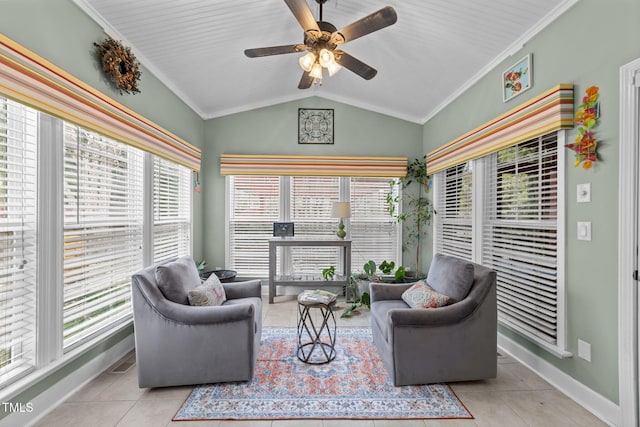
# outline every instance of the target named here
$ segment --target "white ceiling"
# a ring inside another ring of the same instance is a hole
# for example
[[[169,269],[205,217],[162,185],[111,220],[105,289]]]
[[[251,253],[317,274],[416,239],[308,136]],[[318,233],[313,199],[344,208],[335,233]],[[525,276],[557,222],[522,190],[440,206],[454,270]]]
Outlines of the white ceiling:
[[[323,85],[304,90],[296,89],[302,73],[298,63],[299,53],[249,59],[243,49],[302,43],[304,33],[283,0],[73,0],[103,27],[106,33],[130,46],[141,62],[204,119],[212,118],[306,97],[317,96],[419,123],[423,123],[501,61],[522,47],[523,43],[576,2],[571,0],[330,0],[324,5],[323,18],[340,28],[387,5],[394,7],[399,18],[396,24],[343,45],[342,49],[378,70],[377,76],[368,82],[344,68],[331,78],[325,77]],[[307,0],[317,19],[318,7],[314,0]]]

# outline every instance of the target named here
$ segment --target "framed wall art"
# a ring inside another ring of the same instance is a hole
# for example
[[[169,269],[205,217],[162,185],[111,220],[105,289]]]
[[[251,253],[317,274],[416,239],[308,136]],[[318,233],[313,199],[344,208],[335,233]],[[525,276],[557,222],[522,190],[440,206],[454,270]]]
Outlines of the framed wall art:
[[[532,57],[530,53],[502,73],[502,85],[503,101],[505,102],[522,93],[531,88],[533,75],[532,64]]]
[[[334,109],[308,109],[298,108],[298,144],[334,144]]]

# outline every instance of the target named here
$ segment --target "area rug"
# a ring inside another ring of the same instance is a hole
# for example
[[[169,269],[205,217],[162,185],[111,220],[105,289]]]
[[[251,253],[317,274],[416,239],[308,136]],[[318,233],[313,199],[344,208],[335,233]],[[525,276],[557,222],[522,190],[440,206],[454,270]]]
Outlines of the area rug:
[[[447,384],[416,386],[394,387],[373,344],[370,330],[366,328],[339,328],[337,332],[337,357],[326,365],[308,365],[297,359],[296,352],[296,328],[264,328],[254,379],[249,382],[206,385],[197,386],[172,420],[207,420],[211,419],[242,420],[281,419],[422,419],[473,418]]]

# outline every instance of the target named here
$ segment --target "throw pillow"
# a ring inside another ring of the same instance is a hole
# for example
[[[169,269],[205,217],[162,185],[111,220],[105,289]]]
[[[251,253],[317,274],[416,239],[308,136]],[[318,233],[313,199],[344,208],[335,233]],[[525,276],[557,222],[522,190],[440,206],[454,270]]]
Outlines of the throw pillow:
[[[219,279],[215,274],[211,274],[207,280],[200,285],[188,292],[188,299],[191,306],[215,306],[222,305],[226,300],[226,294],[223,286]]]
[[[183,257],[171,262],[156,266],[156,280],[159,288],[166,298],[174,302],[185,305],[189,305],[188,295],[188,291],[198,286],[201,282],[195,262],[191,257]]]
[[[450,297],[456,302],[465,298],[468,294],[474,279],[474,266],[468,261],[450,256],[439,254],[435,254],[430,267],[426,281],[434,290]]]
[[[401,297],[411,308],[435,308],[445,306],[452,302],[451,298],[435,291],[427,284],[422,280],[417,282],[403,293]]]

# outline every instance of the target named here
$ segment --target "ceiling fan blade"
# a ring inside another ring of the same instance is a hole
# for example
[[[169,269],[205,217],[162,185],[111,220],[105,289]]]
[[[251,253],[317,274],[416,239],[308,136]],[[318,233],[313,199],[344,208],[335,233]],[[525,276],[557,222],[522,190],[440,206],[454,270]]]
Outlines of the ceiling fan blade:
[[[338,30],[332,34],[331,41],[335,44],[340,44],[348,42],[394,24],[397,20],[397,15],[395,11],[391,6],[387,6],[350,24],[343,28]]]
[[[250,49],[246,49],[244,52],[247,57],[251,58],[292,53],[301,52],[306,50],[306,45],[297,44],[295,45],[286,45],[269,47]]]
[[[305,32],[310,31],[320,35],[320,30],[316,21],[306,1],[307,0],[284,0],[287,5]]]
[[[335,59],[338,64],[346,68],[365,79],[365,80],[369,80],[376,76],[377,70],[341,50],[335,50],[334,53]]]
[[[309,72],[304,71],[298,86],[299,89],[306,89],[310,88],[312,84],[314,79],[310,76]]]

